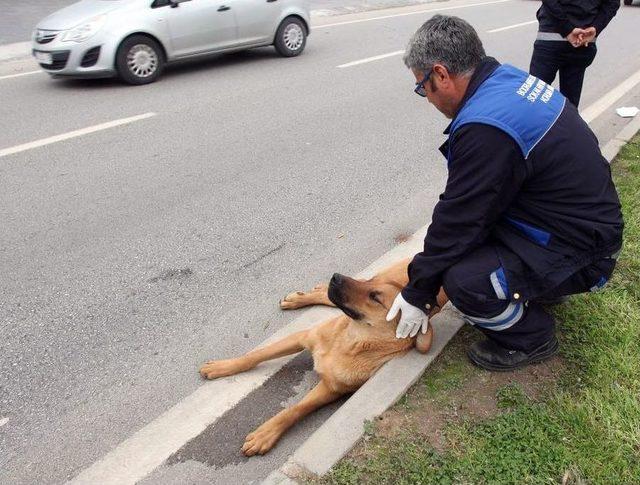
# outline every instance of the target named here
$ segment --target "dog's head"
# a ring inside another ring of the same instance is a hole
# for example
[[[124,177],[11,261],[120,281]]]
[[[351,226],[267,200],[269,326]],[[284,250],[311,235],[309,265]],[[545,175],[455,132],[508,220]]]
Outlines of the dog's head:
[[[386,322],[386,316],[394,300],[406,283],[404,282],[378,276],[366,281],[358,280],[335,273],[331,279],[328,289],[328,298],[348,316],[356,321],[373,326],[383,326],[394,325],[398,322]]]

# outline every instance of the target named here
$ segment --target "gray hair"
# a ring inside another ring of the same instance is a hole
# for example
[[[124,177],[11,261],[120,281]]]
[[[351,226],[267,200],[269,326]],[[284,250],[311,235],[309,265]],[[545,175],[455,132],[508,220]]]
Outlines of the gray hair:
[[[442,64],[452,75],[468,75],[472,73],[485,55],[483,46],[474,28],[467,22],[457,17],[451,16],[435,15],[423,24],[415,33],[411,39],[407,48],[403,59],[405,64],[409,68],[425,72],[431,69],[435,63]]]

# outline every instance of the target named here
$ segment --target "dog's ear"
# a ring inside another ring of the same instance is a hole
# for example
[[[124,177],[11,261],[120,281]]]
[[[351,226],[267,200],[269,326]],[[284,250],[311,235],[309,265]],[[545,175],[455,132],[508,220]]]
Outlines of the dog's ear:
[[[395,278],[387,281],[389,284],[397,288],[399,293],[406,285],[407,283],[408,282],[400,278]]]

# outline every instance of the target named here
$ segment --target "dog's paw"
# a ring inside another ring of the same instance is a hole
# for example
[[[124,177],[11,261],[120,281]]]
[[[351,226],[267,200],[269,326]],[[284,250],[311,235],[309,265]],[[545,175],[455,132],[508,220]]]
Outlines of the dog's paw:
[[[257,454],[262,455],[271,450],[281,436],[282,432],[270,425],[265,424],[261,426],[245,438],[245,442],[242,447],[242,451],[245,456],[252,456]]]
[[[296,291],[285,296],[279,303],[281,309],[286,310],[297,309],[309,305],[306,301],[307,293],[300,291]]]
[[[309,292],[297,291],[289,294],[279,302],[281,309],[286,310],[296,309],[317,304],[328,304],[326,300],[326,296],[328,288],[327,284],[318,284]]]
[[[210,380],[235,374],[247,370],[245,367],[241,366],[239,362],[235,359],[228,360],[208,361],[200,367],[199,373],[202,377]]]

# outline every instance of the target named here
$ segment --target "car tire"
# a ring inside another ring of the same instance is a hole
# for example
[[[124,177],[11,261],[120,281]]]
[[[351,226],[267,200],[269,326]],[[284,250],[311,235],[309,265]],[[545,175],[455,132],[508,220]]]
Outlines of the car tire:
[[[149,37],[142,35],[134,35],[125,39],[119,46],[116,56],[116,68],[119,78],[126,83],[134,85],[141,85],[151,83],[157,80],[163,71],[165,62],[163,51],[159,43]]]
[[[293,57],[299,55],[304,49],[306,44],[307,32],[306,27],[300,19],[295,17],[287,17],[282,21],[277,30],[274,42],[274,47],[279,54],[285,57]]]

